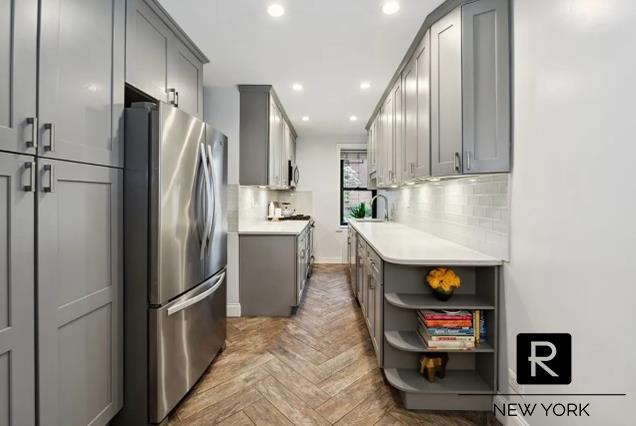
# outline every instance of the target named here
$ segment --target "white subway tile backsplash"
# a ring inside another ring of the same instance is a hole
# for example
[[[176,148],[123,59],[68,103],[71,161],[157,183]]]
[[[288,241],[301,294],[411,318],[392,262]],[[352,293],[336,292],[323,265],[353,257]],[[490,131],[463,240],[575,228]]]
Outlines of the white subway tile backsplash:
[[[392,219],[405,225],[431,233],[493,256],[509,260],[509,214],[510,210],[509,187],[509,174],[471,177],[405,187],[395,190],[391,190],[386,193],[391,200],[392,208]]]

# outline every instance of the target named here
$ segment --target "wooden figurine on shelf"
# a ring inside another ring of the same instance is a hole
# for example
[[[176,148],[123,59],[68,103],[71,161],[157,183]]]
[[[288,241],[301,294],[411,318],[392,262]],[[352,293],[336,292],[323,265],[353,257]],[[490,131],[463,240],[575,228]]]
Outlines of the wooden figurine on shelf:
[[[445,377],[445,372],[449,357],[447,353],[442,352],[440,353],[428,353],[421,356],[420,361],[420,374],[425,376],[426,379],[430,382],[435,382],[437,376],[442,379]]]

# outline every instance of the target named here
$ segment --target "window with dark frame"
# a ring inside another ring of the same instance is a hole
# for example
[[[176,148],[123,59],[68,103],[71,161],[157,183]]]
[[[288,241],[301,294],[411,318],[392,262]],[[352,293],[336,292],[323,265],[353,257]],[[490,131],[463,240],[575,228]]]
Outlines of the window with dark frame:
[[[376,190],[368,189],[367,186],[368,180],[367,159],[367,155],[366,151],[356,150],[342,150],[340,158],[340,225],[346,225],[352,216],[352,209],[358,209],[362,202],[366,206],[365,217],[376,217],[376,207],[370,205],[370,201],[376,194]]]

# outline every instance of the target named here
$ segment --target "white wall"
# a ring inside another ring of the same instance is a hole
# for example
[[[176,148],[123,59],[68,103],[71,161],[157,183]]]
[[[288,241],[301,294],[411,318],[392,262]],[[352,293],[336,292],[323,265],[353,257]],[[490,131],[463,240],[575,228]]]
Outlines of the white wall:
[[[533,425],[584,424],[622,425],[634,424],[636,385],[636,344],[634,328],[636,308],[636,188],[634,181],[636,158],[636,120],[634,104],[636,97],[636,2],[629,0],[515,0],[513,5],[514,115],[514,167],[511,185],[511,262],[504,267],[503,298],[505,309],[502,321],[503,331],[500,386],[502,391],[507,389],[507,368],[515,369],[515,337],[519,332],[570,332],[573,337],[573,377],[571,386],[525,387],[530,392],[628,393],[628,398],[613,397],[559,398],[576,401],[591,401],[591,417],[576,420],[563,418],[540,419],[535,416],[526,420]]]
[[[297,163],[301,173],[298,190],[303,191],[312,191],[312,215],[316,222],[314,242],[317,263],[338,263],[346,261],[346,228],[340,227],[339,222],[340,197],[339,192],[340,178],[338,145],[345,144],[366,144],[366,136],[319,136],[315,137],[299,137],[297,141]]]
[[[204,120],[228,136],[228,234],[228,259],[227,282],[227,303],[229,316],[240,316],[238,267],[238,201],[239,165],[240,98],[238,89],[234,86],[229,87],[204,87]]]

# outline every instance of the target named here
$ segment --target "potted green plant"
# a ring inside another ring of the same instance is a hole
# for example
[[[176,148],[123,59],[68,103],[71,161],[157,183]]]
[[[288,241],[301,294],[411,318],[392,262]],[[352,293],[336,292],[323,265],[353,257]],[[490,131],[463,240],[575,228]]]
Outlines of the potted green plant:
[[[367,208],[365,203],[363,202],[362,202],[356,206],[352,207],[350,211],[350,214],[352,218],[361,219],[367,216]]]

